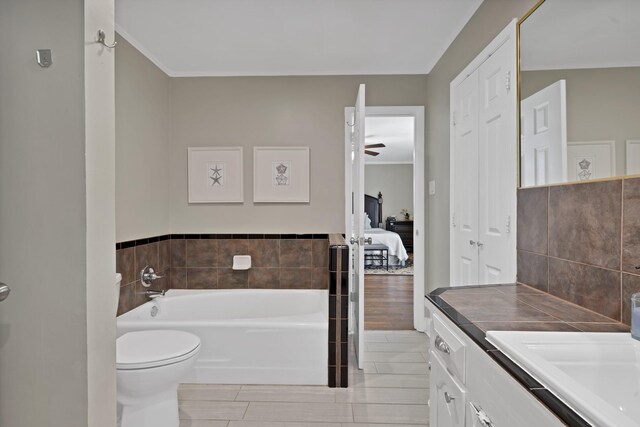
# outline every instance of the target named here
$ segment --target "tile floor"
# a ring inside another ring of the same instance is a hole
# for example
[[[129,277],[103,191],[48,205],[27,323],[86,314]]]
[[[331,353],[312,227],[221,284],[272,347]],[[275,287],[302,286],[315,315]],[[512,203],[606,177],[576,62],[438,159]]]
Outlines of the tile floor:
[[[179,391],[181,427],[415,427],[428,425],[428,341],[426,335],[413,331],[365,331],[366,350],[364,371],[357,370],[353,349],[350,356],[350,386],[347,390],[316,386],[212,385],[182,384]]]

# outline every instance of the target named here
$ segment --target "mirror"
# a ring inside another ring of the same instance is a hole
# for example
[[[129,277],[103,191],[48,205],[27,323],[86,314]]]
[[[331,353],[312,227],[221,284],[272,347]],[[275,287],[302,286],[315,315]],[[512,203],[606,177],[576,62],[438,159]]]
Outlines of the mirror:
[[[640,0],[544,0],[520,24],[520,186],[524,187],[590,180],[640,174]]]

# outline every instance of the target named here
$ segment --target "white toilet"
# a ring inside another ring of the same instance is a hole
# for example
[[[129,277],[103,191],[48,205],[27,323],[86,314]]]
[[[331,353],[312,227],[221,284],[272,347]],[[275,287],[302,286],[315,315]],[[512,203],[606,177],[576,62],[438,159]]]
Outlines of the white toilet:
[[[119,427],[178,427],[179,423],[177,389],[179,382],[193,367],[201,348],[200,338],[190,333],[170,330],[146,330],[126,333],[118,338],[116,344],[117,388],[117,397],[119,409]]]

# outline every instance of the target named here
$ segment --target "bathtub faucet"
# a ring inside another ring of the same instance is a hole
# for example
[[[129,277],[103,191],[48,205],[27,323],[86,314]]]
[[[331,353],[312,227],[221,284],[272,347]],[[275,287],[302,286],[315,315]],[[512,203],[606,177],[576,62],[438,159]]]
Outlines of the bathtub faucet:
[[[145,295],[150,299],[152,300],[157,298],[165,296],[166,291],[164,290],[151,290],[151,289],[145,291]]]

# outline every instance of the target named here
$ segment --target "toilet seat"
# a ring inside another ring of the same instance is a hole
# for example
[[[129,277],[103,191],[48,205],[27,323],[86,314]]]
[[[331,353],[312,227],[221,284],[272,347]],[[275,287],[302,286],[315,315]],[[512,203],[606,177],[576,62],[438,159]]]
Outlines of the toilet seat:
[[[116,366],[118,370],[128,370],[145,369],[173,364],[188,359],[198,352],[201,344],[199,337],[188,332],[169,330],[146,330],[126,333],[116,340]]]

